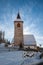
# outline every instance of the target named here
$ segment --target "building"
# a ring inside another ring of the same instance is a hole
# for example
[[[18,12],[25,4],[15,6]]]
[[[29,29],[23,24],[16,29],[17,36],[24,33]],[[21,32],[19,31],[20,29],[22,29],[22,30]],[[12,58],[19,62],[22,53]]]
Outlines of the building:
[[[26,48],[37,49],[36,45],[36,41],[34,35],[24,35],[24,48]]]
[[[19,13],[18,12],[16,20],[14,22],[14,45],[18,46],[21,45],[25,47],[25,48],[27,47],[34,48],[32,49],[36,48],[36,41],[33,35],[23,35],[23,21],[22,21]]]
[[[19,12],[18,12],[16,20],[14,22],[14,45],[19,46],[20,44],[22,47],[24,43],[23,38],[23,21],[21,19]]]
[[[36,41],[34,35],[30,34],[32,35],[24,35],[24,41],[25,45],[29,45],[29,46],[33,45],[31,46],[36,46]]]

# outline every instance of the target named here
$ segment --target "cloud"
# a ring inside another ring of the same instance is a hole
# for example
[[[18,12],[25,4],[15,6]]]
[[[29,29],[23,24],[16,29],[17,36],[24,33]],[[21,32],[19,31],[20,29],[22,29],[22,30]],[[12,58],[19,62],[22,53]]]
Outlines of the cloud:
[[[0,26],[1,30],[0,28],[1,31],[5,31],[5,39],[7,39],[11,41],[14,35],[14,30],[13,26],[9,27],[8,24],[3,25],[3,24]]]
[[[0,30],[5,31],[5,38],[11,41],[14,36],[14,20],[15,16],[14,13],[10,14],[9,15],[9,11],[8,13],[4,13],[1,18],[2,18],[1,22],[0,23]],[[11,16],[12,16],[12,17],[11,18]]]

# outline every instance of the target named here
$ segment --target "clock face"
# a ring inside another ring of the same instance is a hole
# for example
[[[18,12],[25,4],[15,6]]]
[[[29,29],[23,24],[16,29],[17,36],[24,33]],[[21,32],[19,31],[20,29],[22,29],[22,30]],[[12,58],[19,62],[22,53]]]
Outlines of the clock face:
[[[17,27],[20,27],[20,23],[19,24],[18,22]]]

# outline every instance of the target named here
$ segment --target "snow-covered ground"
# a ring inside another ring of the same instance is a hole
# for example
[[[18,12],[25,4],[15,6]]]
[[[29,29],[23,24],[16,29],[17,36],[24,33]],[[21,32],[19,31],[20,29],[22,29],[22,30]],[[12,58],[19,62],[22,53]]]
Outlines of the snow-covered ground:
[[[33,65],[34,64],[34,65],[40,62],[43,62],[43,59],[41,59],[39,58],[40,52],[31,52],[31,51],[29,52],[29,51],[18,51],[17,50],[15,51],[14,49],[13,51],[8,51],[8,49],[6,49],[5,47],[3,47],[3,44],[1,48],[1,45],[0,45],[0,65]],[[31,57],[31,55],[30,54],[35,54]],[[30,55],[30,57],[28,57],[26,55]],[[2,47],[3,47],[3,48]],[[2,52],[1,52],[2,51]],[[6,51],[7,51],[7,52]],[[24,55],[25,55],[25,56]]]
[[[10,51],[6,52],[0,53],[0,65],[26,65],[30,64],[28,65],[36,64],[43,61],[43,59],[41,59],[37,56],[39,55],[37,53],[36,56],[32,57],[24,57],[24,55],[25,51],[11,51],[9,52]]]

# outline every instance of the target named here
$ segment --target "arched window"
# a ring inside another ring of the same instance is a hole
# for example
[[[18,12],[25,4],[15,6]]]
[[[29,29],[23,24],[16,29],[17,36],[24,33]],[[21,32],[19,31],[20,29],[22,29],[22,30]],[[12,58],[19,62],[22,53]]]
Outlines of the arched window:
[[[20,27],[20,23],[19,24],[18,22],[17,27]]]

